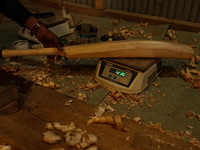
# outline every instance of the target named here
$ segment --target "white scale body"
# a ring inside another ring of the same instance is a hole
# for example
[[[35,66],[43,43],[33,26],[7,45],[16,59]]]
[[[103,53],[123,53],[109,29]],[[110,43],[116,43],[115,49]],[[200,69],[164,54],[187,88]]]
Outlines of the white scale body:
[[[132,59],[127,58],[121,59],[113,58],[115,59],[101,59],[98,64],[96,69],[95,78],[96,81],[104,85],[109,88],[113,88],[123,93],[133,94],[134,93],[140,93],[161,73],[161,59]]]

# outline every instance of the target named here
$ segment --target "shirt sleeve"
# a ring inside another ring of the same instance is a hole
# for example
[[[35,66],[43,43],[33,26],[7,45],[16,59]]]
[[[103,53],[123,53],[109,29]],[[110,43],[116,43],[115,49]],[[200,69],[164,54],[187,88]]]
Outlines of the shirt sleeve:
[[[32,16],[32,13],[22,5],[19,1],[20,0],[0,0],[0,12],[3,13],[3,14],[17,23],[21,26],[24,26],[25,23],[28,18]]]

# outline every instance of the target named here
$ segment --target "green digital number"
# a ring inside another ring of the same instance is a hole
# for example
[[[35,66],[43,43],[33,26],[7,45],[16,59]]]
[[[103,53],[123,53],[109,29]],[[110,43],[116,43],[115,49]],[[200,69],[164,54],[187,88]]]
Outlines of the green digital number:
[[[126,73],[125,72],[121,72],[120,75],[120,76],[125,77]]]
[[[115,73],[118,75],[120,75],[121,72],[118,70],[117,69]]]
[[[118,70],[117,69],[115,73],[120,76],[125,77],[126,73]]]

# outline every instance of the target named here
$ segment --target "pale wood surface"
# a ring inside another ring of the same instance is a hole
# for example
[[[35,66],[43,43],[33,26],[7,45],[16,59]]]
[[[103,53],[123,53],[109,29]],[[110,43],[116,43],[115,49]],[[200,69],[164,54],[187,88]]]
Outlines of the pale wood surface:
[[[59,51],[55,48],[29,49],[31,50],[3,50],[2,52],[2,56],[5,57],[25,56],[28,55],[59,55],[64,56],[68,58],[85,58],[94,57],[98,58],[109,57],[113,58],[114,57],[119,57],[140,58],[175,58],[190,59],[193,57],[194,53],[193,49],[190,46],[176,43],[159,41],[136,40],[135,40],[134,40],[129,41],[106,42],[90,44],[79,45],[64,47],[64,48],[63,52]]]

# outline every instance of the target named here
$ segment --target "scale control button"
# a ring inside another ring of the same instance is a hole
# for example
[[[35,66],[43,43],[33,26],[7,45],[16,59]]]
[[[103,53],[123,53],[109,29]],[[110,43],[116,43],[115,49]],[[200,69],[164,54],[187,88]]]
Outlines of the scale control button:
[[[115,76],[112,78],[116,80],[117,78],[117,76]]]
[[[112,76],[113,75],[109,74],[108,77],[111,78]]]

